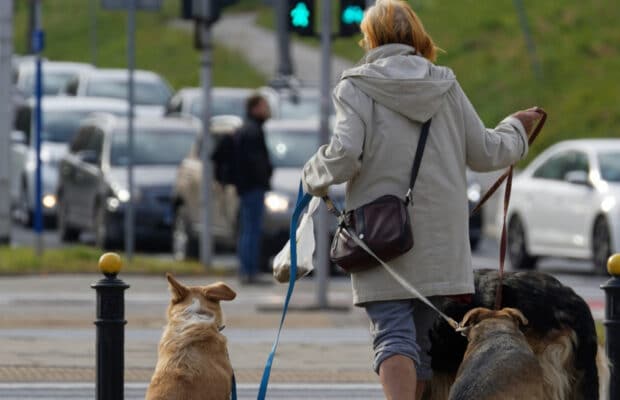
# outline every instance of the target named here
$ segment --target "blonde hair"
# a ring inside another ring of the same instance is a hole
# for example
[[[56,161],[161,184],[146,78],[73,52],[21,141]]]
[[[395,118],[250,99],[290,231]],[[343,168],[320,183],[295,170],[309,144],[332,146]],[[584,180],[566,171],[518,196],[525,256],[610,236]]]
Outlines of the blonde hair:
[[[360,43],[361,46],[368,50],[387,44],[394,43],[398,43],[408,45],[414,47],[418,53],[432,62],[435,62],[438,50],[429,34],[425,30],[423,25],[420,19],[407,2],[400,0],[377,0],[375,5],[369,8],[365,14],[360,27],[364,37]]]

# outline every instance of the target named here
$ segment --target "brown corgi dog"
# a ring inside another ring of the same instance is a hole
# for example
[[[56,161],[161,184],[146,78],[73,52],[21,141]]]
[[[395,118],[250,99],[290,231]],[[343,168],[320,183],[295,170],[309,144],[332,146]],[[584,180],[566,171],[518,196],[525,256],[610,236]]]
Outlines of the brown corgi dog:
[[[228,355],[226,338],[221,332],[224,327],[224,319],[220,304],[221,300],[230,301],[236,297],[236,293],[224,283],[220,282],[205,286],[185,286],[176,280],[171,274],[166,274],[171,294],[171,300],[167,310],[167,324],[159,344],[157,365],[146,394],[146,400],[226,400],[231,395],[233,371]]]

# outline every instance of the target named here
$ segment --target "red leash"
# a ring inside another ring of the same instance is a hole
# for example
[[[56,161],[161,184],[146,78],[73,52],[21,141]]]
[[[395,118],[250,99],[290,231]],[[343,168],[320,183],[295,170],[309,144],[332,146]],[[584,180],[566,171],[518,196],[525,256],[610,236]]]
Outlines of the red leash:
[[[502,229],[500,243],[499,266],[499,281],[496,293],[495,305],[495,309],[500,309],[502,301],[503,282],[504,272],[504,266],[507,247],[507,231],[506,224],[507,215],[510,199],[514,166],[512,164],[496,181],[487,191],[476,206],[471,213],[473,215],[479,211],[484,203],[491,197],[504,181],[506,181],[504,196]],[[543,109],[536,110],[542,115],[537,125],[528,138],[528,146],[532,144],[542,129],[547,119],[547,114]]]

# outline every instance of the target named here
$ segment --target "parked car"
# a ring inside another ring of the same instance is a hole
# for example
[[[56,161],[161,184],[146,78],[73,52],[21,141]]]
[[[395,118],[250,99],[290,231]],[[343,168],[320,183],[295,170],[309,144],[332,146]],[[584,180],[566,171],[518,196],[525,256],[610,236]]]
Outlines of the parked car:
[[[304,119],[318,119],[320,116],[320,92],[318,88],[305,86],[297,88],[281,88],[263,87],[258,90],[267,98],[271,107],[272,115],[273,119],[295,120]],[[330,95],[330,116],[335,113],[331,99],[331,92]]]
[[[273,119],[265,124],[265,134],[267,147],[274,167],[270,191],[265,194],[265,211],[263,229],[262,258],[261,263],[264,269],[268,266],[268,260],[279,251],[288,239],[290,220],[295,204],[302,167],[320,145],[319,126],[318,121],[308,120],[282,121]],[[200,158],[200,138],[192,151],[184,161],[179,169],[175,191],[175,223],[173,247],[177,260],[197,255],[197,241],[200,236],[201,226],[201,201],[200,180],[202,165]],[[231,248],[236,245],[238,230],[238,207],[239,201],[234,187],[214,182],[212,190],[212,205],[211,214],[213,218],[212,233],[217,244]],[[241,120],[233,117],[224,116],[212,124],[214,141],[221,140],[221,135],[230,135],[241,124]],[[342,206],[344,195],[344,187],[340,185],[332,188],[331,197]]]
[[[244,118],[245,116],[246,99],[254,92],[252,89],[242,88],[214,87],[211,93],[212,101],[211,116],[232,115]],[[198,118],[202,118],[202,88],[188,88],[181,88],[169,101],[166,107],[166,115],[190,115]]]
[[[119,115],[127,115],[127,102],[113,99],[47,97],[42,100],[42,119],[43,123],[41,135],[42,193],[43,215],[53,220],[56,215],[56,200],[58,173],[58,161],[66,153],[69,143],[77,130],[82,119],[95,112],[107,112]],[[11,202],[14,214],[20,222],[26,225],[31,225],[35,203],[35,170],[36,166],[35,105],[34,98],[17,105],[15,112],[14,129],[12,134],[11,161],[13,176],[11,183]]]
[[[68,81],[85,71],[95,70],[91,64],[83,63],[71,62],[49,61],[45,60],[42,64],[43,85],[42,89],[44,95],[58,95],[64,87]],[[14,66],[14,79],[17,87],[24,95],[29,97],[35,94],[35,79],[36,75],[35,62],[35,57],[27,57],[16,60]]]
[[[620,200],[620,139],[583,139],[560,142],[549,148],[533,160],[514,180],[508,218],[508,253],[512,266],[517,269],[533,269],[541,257],[548,256],[592,260],[594,273],[605,274],[608,256],[620,249],[620,211],[618,204]]]
[[[93,69],[80,74],[67,82],[61,93],[67,96],[103,97],[123,99],[128,99],[128,69]],[[170,86],[163,77],[151,71],[134,70],[134,95],[137,115],[161,116],[164,112],[165,107],[172,94]]]
[[[108,114],[100,114],[84,121],[70,146],[69,152],[60,162],[58,227],[60,238],[64,241],[76,240],[81,231],[94,231],[96,244],[104,249],[121,244],[124,237],[124,216],[127,203],[131,200],[134,207],[136,224],[135,229],[136,241],[150,241],[169,244],[172,222],[171,194],[177,167],[194,142],[200,130],[199,125],[192,120],[176,118],[139,118],[135,120],[133,164],[134,168],[134,189],[130,194],[127,180],[128,150],[128,120]]]

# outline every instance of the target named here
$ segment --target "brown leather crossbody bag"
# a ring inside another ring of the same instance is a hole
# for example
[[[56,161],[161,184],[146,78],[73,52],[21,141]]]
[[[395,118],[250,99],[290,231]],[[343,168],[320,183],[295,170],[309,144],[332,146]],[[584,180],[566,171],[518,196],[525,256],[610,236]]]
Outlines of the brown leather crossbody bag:
[[[328,196],[323,197],[329,211],[338,218],[339,224],[332,242],[330,250],[330,260],[348,273],[359,272],[378,265],[377,260],[357,243],[350,235],[354,234],[360,239],[383,261],[389,261],[409,251],[413,246],[414,242],[411,219],[407,208],[412,202],[412,193],[420,166],[431,123],[430,119],[423,124],[412,168],[409,188],[404,199],[394,195],[385,195],[355,209],[341,212],[334,204]]]

